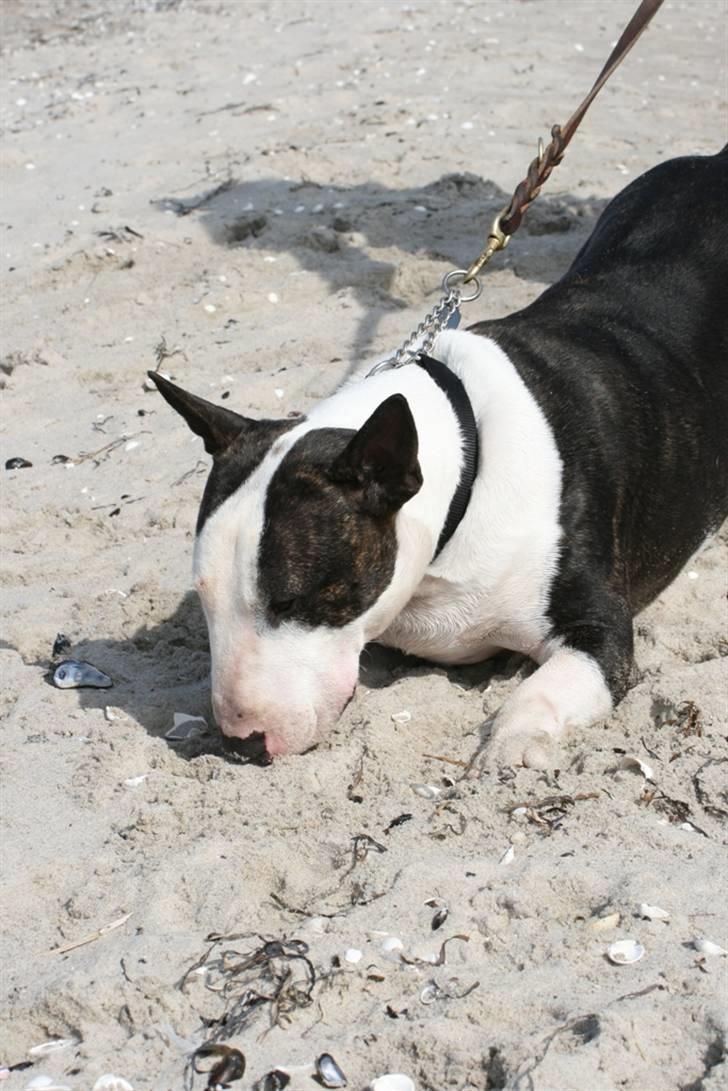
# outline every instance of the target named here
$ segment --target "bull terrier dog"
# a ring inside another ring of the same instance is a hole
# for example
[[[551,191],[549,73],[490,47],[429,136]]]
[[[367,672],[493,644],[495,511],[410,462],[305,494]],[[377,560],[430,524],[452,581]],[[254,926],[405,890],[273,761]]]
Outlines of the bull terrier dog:
[[[486,754],[496,764],[549,767],[563,733],[606,719],[629,685],[633,655],[632,617],[664,589],[728,511],[728,146],[720,154],[672,159],[638,178],[610,203],[567,273],[529,306],[505,318],[439,334],[429,355],[399,368],[361,374],[297,420],[253,420],[205,401],[150,372],[163,396],[201,438],[213,461],[198,514],[193,573],[210,632],[213,710],[225,737],[262,736],[269,756],[303,752],[324,738],[353,695],[363,646],[372,639],[442,665],[474,664],[505,648],[524,654],[538,665],[496,713]]]

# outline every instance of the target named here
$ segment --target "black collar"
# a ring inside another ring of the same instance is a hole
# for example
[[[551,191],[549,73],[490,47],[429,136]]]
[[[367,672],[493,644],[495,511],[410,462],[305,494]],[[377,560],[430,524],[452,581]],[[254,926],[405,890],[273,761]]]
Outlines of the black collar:
[[[446,520],[438,541],[433,560],[437,557],[455,532],[466,512],[479,463],[479,442],[477,426],[471,403],[462,382],[445,364],[421,353],[415,362],[426,372],[445,394],[450,402],[457,419],[463,442],[463,464],[458,484],[450,504]]]

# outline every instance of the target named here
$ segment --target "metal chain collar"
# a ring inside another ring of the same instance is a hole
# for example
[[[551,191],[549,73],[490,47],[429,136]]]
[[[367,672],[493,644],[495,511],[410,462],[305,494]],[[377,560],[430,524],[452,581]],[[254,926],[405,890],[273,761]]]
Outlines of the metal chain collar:
[[[413,363],[420,354],[429,355],[439,333],[449,326],[456,324],[453,320],[459,313],[461,304],[472,302],[480,296],[482,288],[476,276],[469,277],[468,283],[473,286],[469,294],[463,295],[463,286],[468,275],[468,270],[456,269],[449,272],[444,278],[442,284],[442,296],[401,346],[393,355],[379,362],[366,374],[369,377],[383,370],[394,369]]]

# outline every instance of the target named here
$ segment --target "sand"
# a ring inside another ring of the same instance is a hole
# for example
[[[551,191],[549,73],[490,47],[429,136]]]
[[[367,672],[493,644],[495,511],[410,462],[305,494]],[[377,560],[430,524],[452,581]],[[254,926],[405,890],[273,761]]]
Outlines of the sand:
[[[263,768],[227,762],[214,735],[174,747],[164,739],[175,711],[210,717],[206,626],[189,584],[193,528],[207,464],[200,444],[142,380],[155,364],[201,395],[256,416],[304,411],[364,361],[397,346],[435,298],[441,275],[476,254],[484,231],[554,121],[564,121],[593,79],[633,4],[526,2],[375,4],[4,0],[2,460],[21,455],[33,466],[3,473],[3,981],[6,989],[0,1063],[16,1064],[47,1039],[74,1040],[6,1081],[12,1091],[40,1074],[85,1091],[105,1072],[125,1077],[137,1091],[176,1091],[185,1086],[186,1053],[210,1036],[244,1050],[248,1064],[241,1090],[277,1065],[296,1066],[291,1091],[315,1088],[309,1065],[328,1049],[358,1090],[386,1071],[409,1074],[418,1091],[716,1091],[725,1086],[726,958],[697,951],[701,937],[728,948],[726,901],[726,535],[712,540],[636,623],[637,683],[608,721],[569,741],[556,776],[525,770],[460,781],[484,723],[525,670],[516,659],[450,673],[373,651],[365,656],[359,693],[329,740],[312,753]],[[725,139],[725,3],[670,3],[603,93],[511,248],[496,261],[466,323],[521,307],[566,269],[608,198],[645,169],[675,154],[715,151]],[[307,971],[302,959],[263,961],[237,983],[269,992],[291,967],[278,1007],[264,1002],[244,1020],[219,1021],[235,1000],[215,991],[215,967],[178,983],[207,950],[208,933],[243,933],[220,946],[251,953],[266,939],[305,941],[316,981],[308,1004],[285,1002]],[[56,634],[114,679],[111,690],[57,690],[48,683]],[[605,951],[617,939],[636,939],[646,954],[631,966],[610,964]],[[626,754],[649,764],[652,778],[617,767]],[[84,945],[58,952],[128,914],[126,923]],[[641,902],[667,910],[669,921],[642,919]],[[412,791],[419,783],[438,789],[434,800]],[[431,925],[441,903],[450,911],[437,930]]]

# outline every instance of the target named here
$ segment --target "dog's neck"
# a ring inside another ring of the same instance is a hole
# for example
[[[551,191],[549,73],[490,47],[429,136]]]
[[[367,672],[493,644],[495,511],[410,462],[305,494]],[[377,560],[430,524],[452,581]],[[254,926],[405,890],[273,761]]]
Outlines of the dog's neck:
[[[422,489],[404,506],[398,517],[399,546],[416,554],[407,558],[422,575],[435,554],[455,494],[458,488],[463,462],[463,442],[458,418],[449,397],[425,370],[415,363],[400,368],[383,371],[369,377],[352,379],[330,398],[316,406],[309,415],[306,430],[327,427],[359,429],[377,407],[391,394],[400,393],[406,397],[416,425],[418,437],[418,456],[423,477]]]

